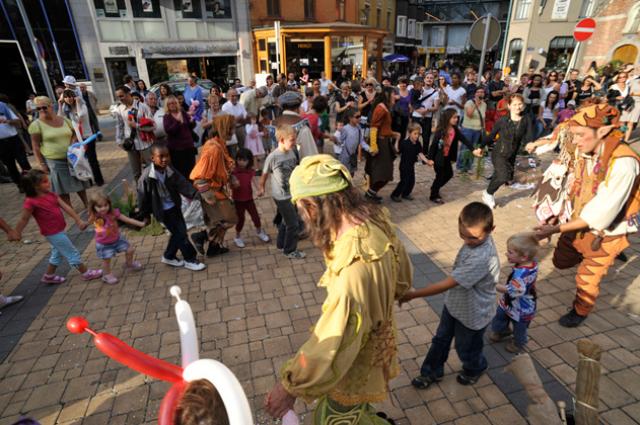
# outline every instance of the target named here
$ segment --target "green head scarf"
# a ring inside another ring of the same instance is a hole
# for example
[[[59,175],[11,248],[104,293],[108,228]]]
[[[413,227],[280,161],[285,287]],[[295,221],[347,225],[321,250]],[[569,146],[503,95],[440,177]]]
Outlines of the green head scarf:
[[[293,204],[302,198],[311,197],[324,195],[341,191],[350,186],[351,182],[351,175],[344,165],[332,156],[325,154],[321,154],[306,157],[301,161],[300,165],[295,168],[290,178],[290,188]]]

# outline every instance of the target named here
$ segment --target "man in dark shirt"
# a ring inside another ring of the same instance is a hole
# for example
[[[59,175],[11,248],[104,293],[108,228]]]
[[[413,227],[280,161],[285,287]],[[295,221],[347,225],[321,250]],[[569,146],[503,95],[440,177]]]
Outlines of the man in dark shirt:
[[[575,100],[575,96],[580,92],[582,86],[582,82],[578,79],[579,75],[579,71],[576,69],[572,69],[569,73],[569,77],[566,82],[568,87],[567,95],[565,99],[567,102],[571,100]]]

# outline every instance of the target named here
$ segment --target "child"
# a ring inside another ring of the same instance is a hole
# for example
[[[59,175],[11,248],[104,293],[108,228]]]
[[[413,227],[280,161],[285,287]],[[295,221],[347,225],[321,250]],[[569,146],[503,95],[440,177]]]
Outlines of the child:
[[[513,333],[514,339],[507,344],[505,349],[513,354],[523,352],[527,342],[527,330],[536,313],[536,292],[535,285],[539,266],[535,260],[539,246],[537,238],[533,234],[527,233],[513,235],[507,242],[507,259],[514,266],[505,286],[499,283],[496,288],[498,292],[503,294],[500,299],[496,314],[492,322],[492,331],[488,338],[493,342],[498,342]],[[513,331],[509,330],[509,323],[513,325]]]
[[[475,384],[487,367],[487,362],[482,352],[484,331],[492,319],[495,303],[496,286],[499,280],[500,265],[495,245],[491,235],[494,229],[492,209],[480,202],[472,202],[463,208],[458,221],[459,234],[464,243],[457,255],[451,276],[438,283],[407,293],[400,300],[400,304],[418,297],[432,296],[446,291],[441,319],[428,353],[422,365],[419,376],[413,379],[412,385],[423,390],[433,383],[442,380],[444,369],[452,340],[455,336],[455,348],[463,367],[462,371],[457,377],[457,382],[462,385]]]
[[[559,124],[568,120],[576,114],[576,104],[575,100],[571,100],[567,102],[567,108],[563,109],[558,112],[557,119],[558,124]]]
[[[209,380],[203,379],[199,379],[188,383],[182,396],[178,402],[175,414],[174,425],[198,425],[202,424],[219,425],[229,425],[229,421],[228,414],[223,401],[219,393]]]
[[[262,140],[263,133],[260,130],[258,125],[257,118],[254,114],[248,112],[247,116],[248,122],[245,126],[246,137],[244,147],[251,151],[259,169],[262,165],[265,157],[265,152]]]
[[[333,135],[333,139],[332,139],[334,143],[333,146],[334,155],[338,160],[340,157],[342,150],[341,137],[341,133],[345,123],[337,121],[339,122],[336,122],[336,130]]]
[[[255,204],[253,198],[253,190],[252,185],[255,172],[253,165],[254,158],[251,151],[245,148],[240,148],[236,156],[236,166],[231,174],[235,179],[236,184],[232,186],[232,195],[237,215],[236,234],[234,241],[237,247],[244,248],[245,244],[241,236],[241,232],[244,226],[245,216],[245,211],[248,212],[255,226],[258,238],[265,243],[269,242],[270,238],[261,227],[261,221]]]
[[[434,167],[436,176],[432,184],[431,189],[430,200],[435,203],[439,204],[443,204],[444,202],[440,195],[440,189],[454,176],[452,165],[457,159],[458,144],[461,142],[470,150],[474,150],[473,144],[464,136],[458,127],[459,116],[456,109],[446,109],[441,114],[437,128],[428,151],[427,160],[428,164]]]
[[[65,232],[66,224],[63,214],[63,210],[72,217],[81,230],[86,229],[87,225],[70,206],[61,200],[55,193],[51,192],[51,185],[48,175],[41,171],[33,169],[29,171],[22,181],[22,188],[26,195],[21,218],[16,227],[18,239],[22,239],[22,232],[31,217],[34,217],[42,235],[47,239],[51,246],[51,254],[46,272],[41,279],[41,283],[54,284],[60,284],[66,281],[64,277],[54,274],[63,257],[65,257],[69,264],[79,270],[83,279],[87,281],[102,277],[102,269],[88,269],[82,261],[80,254]]]
[[[267,109],[263,109],[261,112],[260,128],[261,126],[263,130],[263,136],[265,151],[270,153],[272,151],[277,148],[277,142],[275,138],[275,127],[273,127],[272,122],[270,111]],[[257,170],[256,169],[257,175],[261,174],[261,168]]]
[[[162,263],[175,267],[184,267],[193,271],[203,270],[206,266],[196,260],[196,251],[188,240],[186,224],[181,212],[181,195],[191,199],[195,196],[196,191],[190,183],[183,176],[170,166],[170,157],[168,148],[164,145],[155,143],[150,147],[152,163],[144,169],[138,183],[138,205],[142,216],[146,221],[149,215],[153,214],[155,218],[165,226],[171,235],[164,253],[161,259]],[[184,260],[179,260],[176,256],[179,249],[182,253]]]
[[[391,195],[391,199],[395,202],[402,202],[402,199],[409,200],[414,200],[411,194],[415,184],[415,164],[419,158],[426,165],[427,159],[422,152],[422,145],[419,140],[422,132],[421,126],[417,123],[413,123],[408,126],[409,138],[402,141],[396,144],[396,150],[401,156],[399,167],[400,175],[400,181]]]
[[[292,204],[289,183],[289,179],[294,169],[298,164],[298,157],[295,151],[296,139],[296,132],[292,126],[287,124],[281,124],[276,131],[276,137],[278,141],[278,149],[270,153],[265,162],[263,172],[259,184],[258,197],[264,195],[266,182],[269,174],[273,174],[272,183],[272,196],[276,203],[278,213],[282,219],[278,227],[277,248],[283,250],[284,255],[291,259],[302,259],[306,257],[305,253],[297,250],[300,228],[300,222],[296,207]]]
[[[341,131],[340,140],[342,151],[339,157],[340,162],[348,169],[353,177],[357,171],[358,157],[358,149],[361,145],[363,149],[369,153],[370,147],[364,140],[364,131],[360,125],[361,114],[356,108],[348,108],[344,114],[345,120],[345,124]]]
[[[137,261],[133,261],[133,257],[135,250],[124,237],[120,232],[118,226],[118,220],[134,226],[144,227],[144,223],[121,214],[118,209],[113,209],[110,198],[101,193],[96,193],[90,198],[89,205],[89,222],[95,225],[96,246],[97,256],[103,260],[103,273],[102,281],[108,284],[114,284],[118,282],[118,278],[113,275],[111,269],[111,260],[117,253],[126,252],[126,264],[127,268],[137,271],[142,269],[141,263]]]

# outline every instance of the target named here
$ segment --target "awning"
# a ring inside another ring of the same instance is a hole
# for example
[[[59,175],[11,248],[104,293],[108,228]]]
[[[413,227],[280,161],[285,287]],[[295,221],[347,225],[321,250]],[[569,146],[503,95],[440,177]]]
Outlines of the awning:
[[[392,63],[409,62],[410,60],[409,58],[403,55],[397,54],[391,54],[383,57],[383,61]]]

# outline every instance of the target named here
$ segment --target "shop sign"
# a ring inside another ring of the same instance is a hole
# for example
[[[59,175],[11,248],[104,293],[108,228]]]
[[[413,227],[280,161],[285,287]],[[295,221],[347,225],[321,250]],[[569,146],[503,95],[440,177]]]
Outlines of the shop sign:
[[[443,47],[430,47],[426,49],[429,54],[438,54],[445,53],[445,48]]]
[[[457,46],[450,46],[446,48],[446,53],[449,54],[458,54],[462,53],[463,49],[463,47]]]
[[[312,44],[310,43],[298,43],[297,46],[297,48],[302,49],[307,49],[312,48]]]
[[[119,56],[129,56],[129,47],[127,46],[111,46],[110,45],[109,50],[110,55]]]
[[[104,82],[105,80],[105,78],[104,69],[100,67],[95,67],[97,68],[93,68],[93,71],[94,81],[99,82]]]
[[[142,57],[152,57],[156,55],[203,55],[203,56],[223,53],[232,54],[236,54],[238,47],[237,42],[232,41],[223,41],[211,42],[206,44],[182,45],[157,45],[147,46],[142,48]]]
[[[555,0],[554,5],[551,16],[551,20],[567,20],[569,10],[570,6],[570,0]]]

